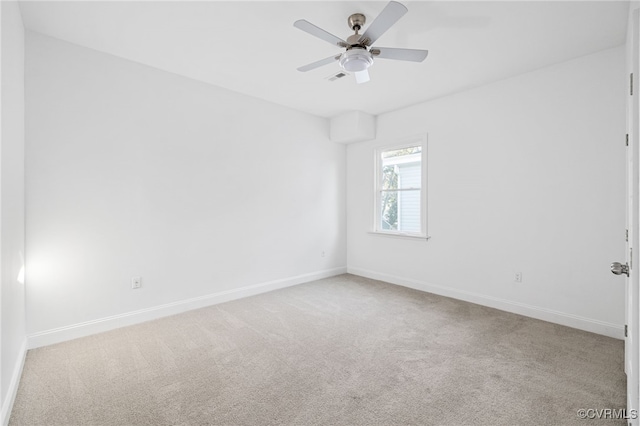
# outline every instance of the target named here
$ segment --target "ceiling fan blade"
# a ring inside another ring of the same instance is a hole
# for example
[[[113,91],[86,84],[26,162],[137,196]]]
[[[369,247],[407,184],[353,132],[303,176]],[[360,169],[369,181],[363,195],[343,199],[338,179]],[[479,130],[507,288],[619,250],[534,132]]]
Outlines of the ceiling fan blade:
[[[405,6],[397,2],[391,1],[387,5],[367,29],[360,39],[361,42],[368,46],[372,44],[400,19],[408,10]]]
[[[345,47],[347,46],[347,42],[334,35],[324,30],[305,20],[299,20],[294,22],[294,26],[314,36],[326,41],[335,46]]]
[[[373,54],[374,58],[378,58],[400,60],[406,61],[421,62],[425,60],[428,54],[428,50],[427,50],[396,48],[374,47],[369,50]]]
[[[335,60],[339,59],[340,55],[334,56],[336,55],[329,57],[297,68],[298,71],[304,72],[312,70],[331,63],[337,61]]]
[[[365,69],[365,70],[357,72],[354,73],[356,81],[358,84],[365,83],[371,80],[368,72],[369,71]]]

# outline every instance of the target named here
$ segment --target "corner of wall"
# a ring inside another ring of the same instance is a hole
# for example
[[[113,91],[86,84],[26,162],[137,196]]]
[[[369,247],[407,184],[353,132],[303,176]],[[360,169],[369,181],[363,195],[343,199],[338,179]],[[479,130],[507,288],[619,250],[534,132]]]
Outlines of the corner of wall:
[[[0,166],[0,178],[2,185],[0,192],[0,225],[1,229],[0,276],[1,327],[0,342],[1,353],[0,394],[2,424],[8,423],[19,384],[26,353],[26,322],[25,289],[20,280],[24,264],[23,258],[25,237],[24,182],[24,150],[25,146],[24,119],[24,61],[25,47],[24,42],[25,32],[18,1],[2,1],[0,5],[1,34],[0,41],[2,59],[0,75],[3,90],[0,105],[0,115],[1,127],[0,144],[2,151]]]
[[[2,401],[2,405],[0,417],[1,424],[4,426],[8,425],[19,386],[20,380],[24,366],[27,350],[27,339],[25,337],[20,348],[19,353],[9,385],[6,397],[4,401]]]

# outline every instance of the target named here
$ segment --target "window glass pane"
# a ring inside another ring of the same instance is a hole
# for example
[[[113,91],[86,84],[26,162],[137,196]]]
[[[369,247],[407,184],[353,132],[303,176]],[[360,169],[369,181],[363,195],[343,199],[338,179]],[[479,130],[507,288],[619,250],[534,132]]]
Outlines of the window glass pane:
[[[422,147],[420,146],[415,146],[413,147],[409,147],[400,149],[388,150],[382,152],[382,158],[384,159],[413,154],[421,153]]]
[[[406,232],[420,232],[421,216],[420,208],[421,196],[421,190],[394,191],[386,191],[382,190],[380,200],[380,228],[384,230],[396,230]]]
[[[420,232],[420,198],[421,200],[420,190],[410,191],[406,191],[398,192],[397,208],[398,214],[398,230],[406,232]]]
[[[383,165],[382,170],[382,182],[381,189],[386,190],[395,189],[399,189],[398,183],[399,173],[399,169],[394,165]]]
[[[381,200],[380,227],[384,230],[398,230],[398,206],[397,199],[398,191],[381,191],[381,195],[380,200]]]
[[[416,146],[400,149],[390,150],[382,152],[382,176],[381,189],[385,190],[390,189],[396,189],[421,188],[421,173],[422,169],[421,164],[421,146]]]

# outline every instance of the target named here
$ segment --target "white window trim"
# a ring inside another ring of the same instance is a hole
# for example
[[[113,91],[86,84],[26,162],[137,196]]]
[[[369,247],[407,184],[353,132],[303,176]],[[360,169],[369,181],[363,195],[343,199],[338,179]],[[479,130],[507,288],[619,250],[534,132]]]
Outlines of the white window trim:
[[[408,138],[397,144],[380,146],[374,150],[374,176],[373,189],[374,193],[373,220],[373,228],[369,233],[374,235],[429,240],[430,238],[427,229],[427,210],[428,204],[427,171],[428,151],[427,134],[423,134]],[[422,145],[421,156],[421,192],[420,211],[421,233],[415,233],[403,231],[387,230],[381,229],[380,206],[380,199],[381,193],[379,185],[382,168],[382,152],[386,151],[411,147],[417,145]]]

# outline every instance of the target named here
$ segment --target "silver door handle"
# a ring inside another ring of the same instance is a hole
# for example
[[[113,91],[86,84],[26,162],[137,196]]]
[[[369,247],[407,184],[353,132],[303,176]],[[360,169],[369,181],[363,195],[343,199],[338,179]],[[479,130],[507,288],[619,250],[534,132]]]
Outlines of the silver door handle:
[[[618,262],[613,262],[611,265],[611,272],[614,274],[619,275],[624,274],[628,276],[629,276],[629,267],[627,263],[623,264],[622,264]]]

